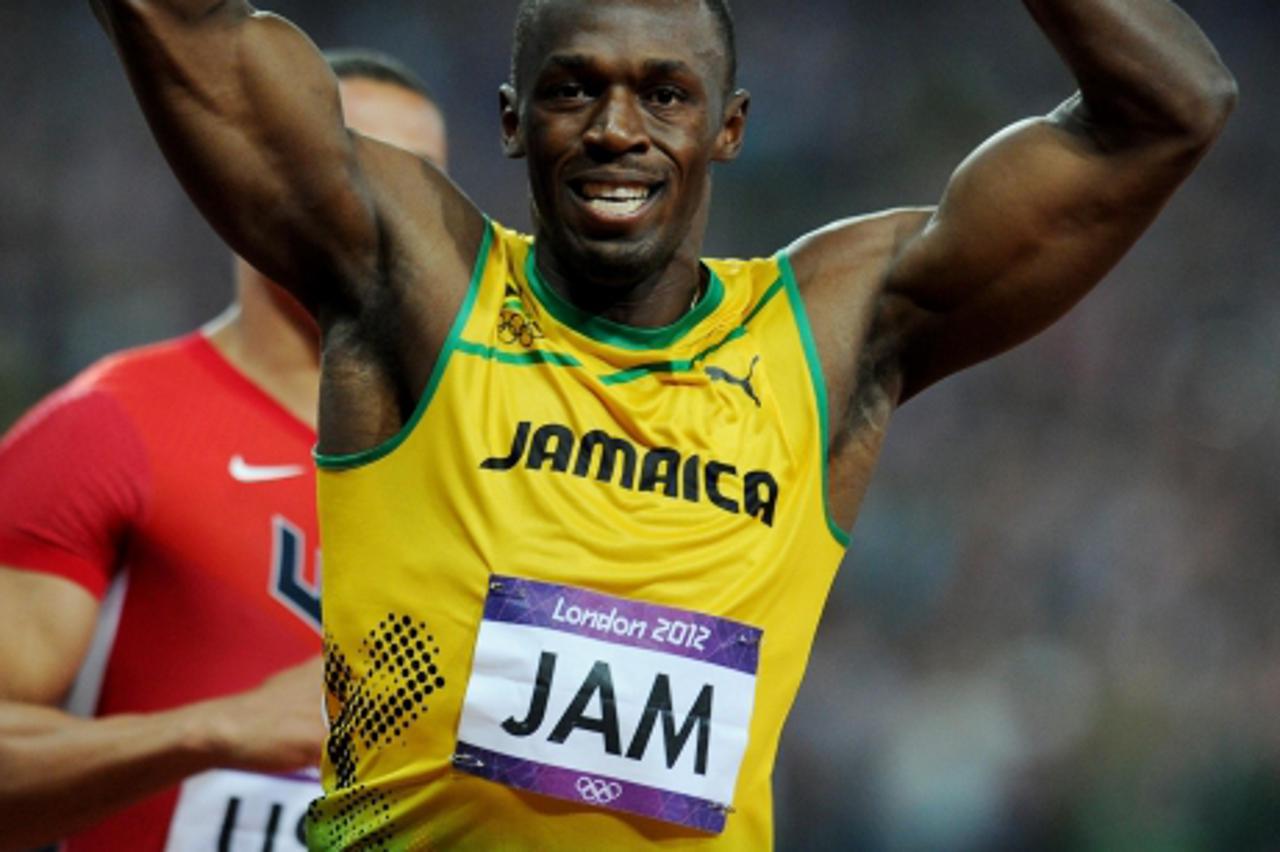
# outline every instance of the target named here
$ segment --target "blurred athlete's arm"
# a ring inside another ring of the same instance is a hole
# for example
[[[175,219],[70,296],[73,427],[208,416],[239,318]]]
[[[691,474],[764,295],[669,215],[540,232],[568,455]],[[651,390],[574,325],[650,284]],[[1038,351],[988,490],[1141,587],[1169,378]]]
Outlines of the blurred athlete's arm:
[[[74,678],[89,647],[99,608],[98,600],[79,584],[55,576],[0,567],[0,700],[52,704],[62,700]]]
[[[99,600],[113,578],[126,542],[149,507],[148,468],[132,423],[108,394],[73,386],[51,396],[21,420],[0,443],[0,567],[0,586],[0,849],[25,848],[71,834],[194,773],[214,768],[242,768],[269,772],[288,771],[317,764],[323,735],[320,663],[314,659],[248,692],[154,714],[83,720],[51,708],[65,698],[87,654],[99,613]]]
[[[442,209],[466,203],[439,172],[412,156],[351,133],[344,127],[336,80],[317,49],[303,33],[282,18],[256,10],[243,0],[91,0],[91,5],[114,42],[156,138],[183,185],[209,221],[242,257],[289,289],[318,316],[353,313],[369,294],[360,289],[387,276],[396,220],[403,217],[393,185],[406,184],[432,214],[414,220],[426,247],[446,239]]]
[[[317,658],[275,676],[255,690],[159,713],[83,720],[42,704],[58,700],[68,689],[92,631],[98,603],[90,594],[69,581],[0,567],[0,735],[0,851],[24,849],[60,839],[193,774],[218,767],[280,773],[318,764],[324,731],[320,708],[321,663]]]
[[[857,296],[867,337],[859,367],[861,380],[878,382],[890,403],[899,403],[951,373],[1006,350],[1040,332],[1080,300],[1129,249],[1216,139],[1236,101],[1235,82],[1204,35],[1180,9],[1165,0],[1024,0],[1028,8],[1075,75],[1080,92],[1048,116],[1018,123],[988,141],[959,167],[937,209],[900,211],[830,228],[798,243],[793,255],[798,275],[818,279],[818,302],[834,305],[836,286],[871,274]]]

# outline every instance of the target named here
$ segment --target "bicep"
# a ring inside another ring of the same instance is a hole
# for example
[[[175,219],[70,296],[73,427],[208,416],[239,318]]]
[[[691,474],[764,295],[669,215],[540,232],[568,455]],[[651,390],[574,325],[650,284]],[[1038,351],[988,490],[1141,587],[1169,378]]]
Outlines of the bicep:
[[[313,306],[329,295],[322,289],[377,246],[375,218],[350,135],[343,125],[336,80],[311,40],[284,19],[230,3],[196,21],[185,20],[139,3],[114,4],[113,33],[146,116],[171,166],[204,215],[235,250]]]
[[[995,136],[958,168],[937,210],[920,229],[906,237],[887,274],[883,299],[897,306],[895,328],[905,399],[947,375],[1024,342],[1067,312],[1107,273],[1139,237],[1195,163],[1194,153],[1151,139],[1110,143],[1095,135],[1070,104],[1051,116],[1022,122]]]
[[[91,640],[99,607],[97,599],[80,585],[62,578],[0,566],[0,701],[52,704],[62,700],[75,677]]]

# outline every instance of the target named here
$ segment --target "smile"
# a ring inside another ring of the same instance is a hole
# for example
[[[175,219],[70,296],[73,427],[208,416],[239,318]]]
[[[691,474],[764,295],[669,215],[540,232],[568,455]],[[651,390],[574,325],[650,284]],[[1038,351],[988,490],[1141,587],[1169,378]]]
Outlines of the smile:
[[[587,210],[597,218],[616,222],[638,218],[651,204],[662,188],[661,184],[647,184],[632,182],[614,182],[595,180],[571,182],[573,192]]]

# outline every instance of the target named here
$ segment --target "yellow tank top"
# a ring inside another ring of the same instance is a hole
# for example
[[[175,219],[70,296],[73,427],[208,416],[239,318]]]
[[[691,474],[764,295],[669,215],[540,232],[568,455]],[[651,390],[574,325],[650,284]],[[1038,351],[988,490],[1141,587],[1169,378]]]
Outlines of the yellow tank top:
[[[831,521],[826,504],[826,401],[822,374],[788,258],[705,262],[710,281],[703,299],[680,322],[660,329],[632,329],[580,311],[539,279],[532,241],[490,222],[469,292],[417,410],[401,433],[381,448],[352,457],[319,457],[319,512],[325,546],[323,604],[330,731],[323,770],[326,795],[312,807],[308,833],[312,849],[597,850],[649,848],[763,851],[772,845],[771,773],[782,727],[803,675],[815,629],[848,537]]]

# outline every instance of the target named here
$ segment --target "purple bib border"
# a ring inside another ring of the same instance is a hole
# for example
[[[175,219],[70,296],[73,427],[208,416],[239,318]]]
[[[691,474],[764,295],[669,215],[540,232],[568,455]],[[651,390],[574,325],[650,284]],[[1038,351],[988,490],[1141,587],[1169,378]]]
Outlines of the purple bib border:
[[[760,646],[763,636],[761,629],[725,618],[654,604],[618,598],[585,589],[551,584],[507,576],[492,575],[483,620],[556,630],[573,635],[684,657],[724,667],[754,676],[758,672]],[[653,638],[663,620],[669,624],[671,630],[665,637]],[[677,629],[683,641],[671,641]]]
[[[504,755],[459,741],[453,762],[456,769],[481,778],[513,788],[607,810],[627,813],[685,827],[702,833],[718,835],[724,832],[730,808],[706,800],[593,773],[577,771]]]

